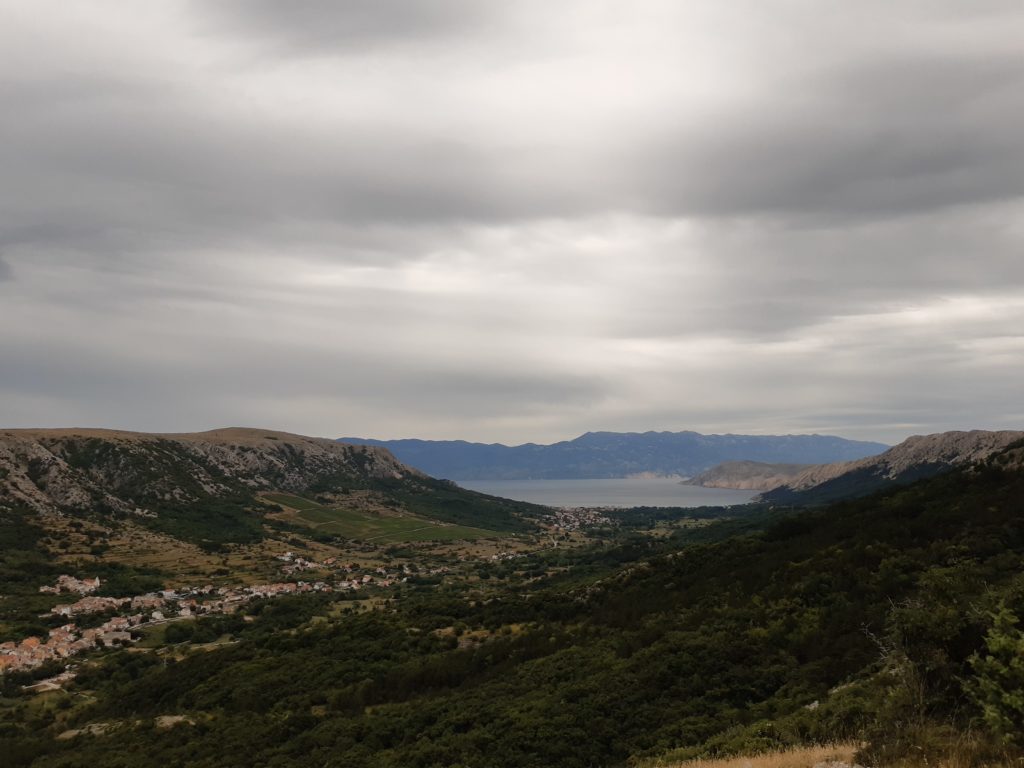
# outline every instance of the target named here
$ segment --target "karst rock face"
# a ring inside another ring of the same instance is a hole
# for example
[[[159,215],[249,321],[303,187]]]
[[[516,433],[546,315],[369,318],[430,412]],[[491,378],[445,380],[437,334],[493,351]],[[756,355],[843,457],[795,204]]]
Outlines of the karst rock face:
[[[878,468],[883,476],[892,479],[924,464],[939,464],[951,467],[983,459],[1024,437],[1024,432],[1012,431],[1001,431],[995,432],[975,430],[967,432],[958,431],[911,437],[878,456],[851,462],[844,462],[808,468],[794,479],[790,485],[796,489],[808,488],[852,470],[869,467]]]
[[[780,486],[762,495],[764,500],[782,502],[815,500],[826,501],[869,493],[893,483],[906,483],[985,459],[1015,443],[1024,440],[1024,432],[1007,430],[1001,431],[972,430],[968,431],[953,431],[921,436],[914,436],[878,455],[854,461],[811,466],[805,469]]]
[[[235,428],[188,434],[154,434],[82,429],[0,431],[0,506],[22,505],[39,512],[103,510],[144,514],[148,507],[164,502],[186,502],[270,488],[303,492],[312,488],[416,477],[421,473],[399,463],[385,448],[348,445],[329,440],[262,430]]]

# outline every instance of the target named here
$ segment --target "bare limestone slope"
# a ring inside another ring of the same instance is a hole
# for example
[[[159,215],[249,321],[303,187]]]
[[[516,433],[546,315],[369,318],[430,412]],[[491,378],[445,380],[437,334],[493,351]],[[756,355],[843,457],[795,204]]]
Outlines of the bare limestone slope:
[[[972,430],[968,431],[953,431],[912,437],[877,456],[853,461],[810,466],[780,486],[763,494],[764,501],[790,503],[817,503],[864,495],[893,484],[902,484],[938,474],[954,467],[982,460],[1024,438],[1024,432],[1007,430],[999,431]]]
[[[735,461],[722,463],[683,482],[683,484],[703,487],[766,491],[781,486],[791,481],[812,465],[804,464],[776,464],[748,461]]]
[[[152,515],[154,509],[169,503],[193,503],[206,498],[228,497],[269,488],[302,492],[323,488],[332,482],[361,485],[373,480],[424,477],[421,473],[398,462],[386,449],[340,444],[330,440],[255,429],[230,428],[190,434],[151,434],[92,429],[0,430],[0,505],[22,505],[39,512],[99,510]]]

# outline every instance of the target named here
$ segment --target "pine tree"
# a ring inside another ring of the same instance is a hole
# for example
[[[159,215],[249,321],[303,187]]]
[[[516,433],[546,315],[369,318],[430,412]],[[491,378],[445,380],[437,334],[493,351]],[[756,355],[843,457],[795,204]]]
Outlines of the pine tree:
[[[975,654],[971,659],[974,676],[969,689],[973,698],[981,709],[984,721],[990,730],[1007,746],[1024,746],[1024,632],[1020,630],[1018,617],[1005,606],[1001,606],[998,612],[993,615],[993,625],[986,636],[986,649],[984,654]]]

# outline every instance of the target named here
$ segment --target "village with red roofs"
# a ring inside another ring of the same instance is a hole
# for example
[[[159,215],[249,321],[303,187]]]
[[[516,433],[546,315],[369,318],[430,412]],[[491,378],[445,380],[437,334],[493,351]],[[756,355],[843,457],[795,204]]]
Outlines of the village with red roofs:
[[[105,613],[114,614],[98,626],[82,628],[72,621],[49,630],[47,637],[31,636],[21,640],[0,643],[0,672],[29,670],[96,649],[130,645],[140,639],[142,628],[171,621],[213,614],[231,614],[250,601],[301,593],[355,591],[366,588],[387,588],[407,580],[411,572],[406,565],[394,572],[382,567],[362,570],[356,563],[340,564],[334,557],[321,563],[301,557],[290,551],[277,556],[284,574],[291,575],[305,571],[334,571],[338,579],[308,581],[300,580],[229,587],[209,584],[123,597],[98,596],[94,594],[102,585],[99,577],[78,578],[67,574],[60,575],[54,584],[39,587],[39,593],[78,595],[77,601],[57,605],[40,618],[63,617],[68,619]],[[447,572],[447,567],[424,572],[429,575]]]

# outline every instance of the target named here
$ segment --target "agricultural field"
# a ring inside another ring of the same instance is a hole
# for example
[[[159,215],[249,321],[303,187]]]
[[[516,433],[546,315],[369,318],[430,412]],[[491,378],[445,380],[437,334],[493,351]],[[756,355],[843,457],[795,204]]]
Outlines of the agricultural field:
[[[359,541],[384,543],[468,540],[509,536],[507,533],[466,526],[446,524],[438,521],[413,515],[394,512],[388,514],[321,505],[308,499],[290,494],[275,493],[265,494],[264,498],[287,509],[290,520],[307,526],[317,531]]]

